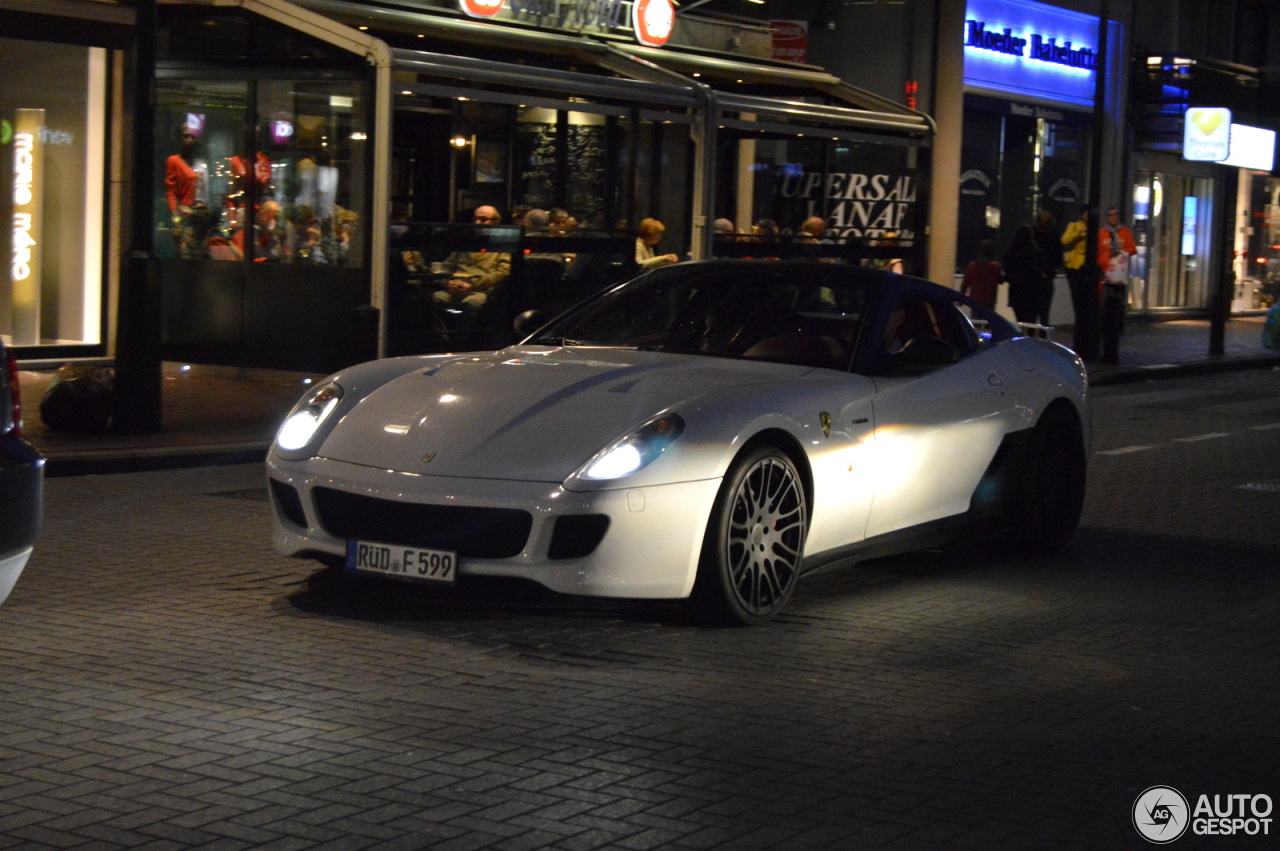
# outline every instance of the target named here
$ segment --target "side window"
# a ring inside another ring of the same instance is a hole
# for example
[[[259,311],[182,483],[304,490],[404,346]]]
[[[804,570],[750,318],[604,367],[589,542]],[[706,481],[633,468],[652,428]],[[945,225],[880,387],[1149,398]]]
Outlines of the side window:
[[[976,349],[977,335],[970,322],[963,316],[954,302],[929,298],[914,294],[910,294],[902,297],[892,313],[886,326],[883,350],[890,353],[900,350],[911,339],[918,337],[933,337],[947,342],[963,355],[968,354]]]
[[[909,294],[902,297],[892,311],[886,324],[882,350],[892,354],[902,350],[908,342],[917,337],[934,337],[941,338],[936,320],[936,312],[930,302],[917,295]]]
[[[891,312],[885,325],[880,357],[875,368],[885,374],[896,375],[922,374],[954,363],[977,350],[978,337],[972,325],[961,312],[957,303],[945,298],[936,298],[920,294],[907,294],[902,297]]]
[[[977,349],[979,338],[976,330],[956,301],[935,302],[936,317],[941,338],[955,346],[962,356],[967,356]]]

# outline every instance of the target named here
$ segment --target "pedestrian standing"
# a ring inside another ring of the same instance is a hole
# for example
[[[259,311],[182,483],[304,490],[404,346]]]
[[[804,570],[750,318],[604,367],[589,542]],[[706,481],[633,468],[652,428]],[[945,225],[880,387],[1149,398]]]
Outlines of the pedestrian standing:
[[[994,240],[984,239],[979,243],[978,258],[970,262],[966,267],[961,287],[962,294],[966,294],[982,305],[992,309],[996,307],[999,286],[1004,282],[1004,274],[1000,263],[994,259],[996,248]]]
[[[1057,272],[1063,261],[1062,245],[1056,231],[1056,224],[1051,213],[1042,209],[1037,215],[1033,232],[1033,237],[1040,253],[1047,284],[1041,295],[1042,302],[1036,306],[1036,313],[1040,318],[1040,324],[1050,325],[1049,317],[1054,293],[1054,282]]]
[[[1065,252],[1063,261],[1071,293],[1076,328],[1094,320],[1098,295],[1098,281],[1089,279],[1086,248],[1089,212],[1089,205],[1083,205],[1078,219],[1068,224],[1060,239],[1061,250]]]
[[[1017,227],[1012,243],[1004,256],[1003,264],[1005,277],[1009,284],[1008,298],[1010,307],[1014,312],[1019,323],[1035,324],[1041,320],[1040,312],[1044,303],[1046,291],[1052,291],[1045,275],[1043,262],[1033,236],[1032,227],[1024,224]]]
[[[1108,207],[1103,225],[1099,229],[1098,262],[1103,271],[1106,283],[1127,286],[1129,278],[1130,258],[1137,253],[1136,244],[1131,230],[1119,221],[1119,210],[1115,207]]]

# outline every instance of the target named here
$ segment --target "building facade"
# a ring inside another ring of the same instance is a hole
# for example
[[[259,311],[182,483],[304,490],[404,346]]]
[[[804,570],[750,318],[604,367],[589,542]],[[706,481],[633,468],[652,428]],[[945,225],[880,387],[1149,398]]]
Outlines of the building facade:
[[[1228,109],[1239,139],[1280,126],[1271,74],[1280,16],[1275,2],[1227,0],[1211,15],[1193,0],[939,0],[846,4],[775,0],[753,19],[709,1],[636,18],[637,3],[292,0],[162,2],[155,34],[154,117],[139,129],[129,90],[138,35],[133,4],[74,0],[0,0],[4,80],[0,85],[0,148],[15,168],[0,170],[0,246],[11,260],[0,280],[0,330],[29,362],[113,357],[134,197],[150,212],[149,248],[162,302],[156,332],[165,359],[315,371],[416,346],[395,336],[418,321],[404,298],[423,282],[397,264],[418,237],[509,249],[517,261],[542,252],[513,221],[524,208],[561,209],[586,232],[625,247],[644,217],[667,225],[659,250],[695,258],[734,252],[735,243],[713,238],[712,221],[727,218],[741,233],[768,219],[786,236],[812,215],[824,218],[836,258],[857,262],[893,255],[911,272],[950,282],[985,238],[1006,247],[1014,229],[1047,211],[1061,230],[1089,200],[1119,209],[1139,241],[1127,294],[1130,309],[1155,316],[1203,313],[1226,294],[1234,310],[1259,310],[1274,300],[1280,274],[1280,189],[1268,158],[1193,160],[1181,149],[1188,121]],[[538,307],[547,290],[530,265],[510,309]],[[129,154],[140,131],[155,149],[149,174],[132,174]],[[502,230],[472,225],[469,213],[484,204],[502,212]],[[1061,282],[1050,320],[1064,325],[1075,318]]]
[[[418,225],[461,222],[449,237],[482,248],[507,240],[516,214],[530,207],[565,210],[585,233],[632,241],[640,219],[654,217],[667,225],[662,250],[694,258],[715,254],[711,223],[715,218],[780,218],[788,230],[809,215],[837,215],[813,187],[838,181],[849,184],[849,217],[866,226],[923,228],[915,200],[921,149],[934,129],[925,115],[849,86],[820,68],[770,60],[765,27],[683,20],[662,38],[627,3],[599,4],[594,16],[565,17],[526,2],[485,6],[425,2],[390,6],[329,0],[240,0],[236,3],[160,3],[154,42],[154,118],[138,129],[127,93],[134,32],[129,5],[68,2],[67,17],[107,8],[115,13],[119,43],[82,50],[101,70],[64,98],[95,117],[98,137],[81,136],[32,112],[55,101],[29,92],[11,110],[51,148],[74,137],[96,169],[83,183],[95,197],[76,233],[24,231],[48,256],[62,258],[69,240],[87,245],[75,284],[57,284],[51,267],[38,287],[11,274],[0,320],[27,359],[111,354],[110,307],[123,284],[117,262],[127,248],[123,211],[132,194],[151,211],[150,249],[162,304],[159,335],[164,359],[324,372],[390,350],[409,293],[426,279],[404,277],[405,235],[429,233]],[[54,5],[4,1],[0,10],[26,49],[44,50],[36,32],[57,32]],[[67,229],[64,202],[46,180],[30,188],[47,206],[29,221]],[[150,174],[128,174],[128,140],[137,129],[147,134],[155,152]],[[49,295],[62,285],[97,303],[99,312],[62,331],[73,300]],[[521,276],[526,247],[514,250],[512,309],[528,307],[532,285]],[[853,175],[853,153],[894,172],[894,185]],[[469,213],[483,204],[499,209],[502,222],[473,227]],[[57,161],[44,173],[82,182]],[[82,346],[73,352],[57,344],[70,335]]]
[[[808,38],[810,56],[855,85],[920,106],[935,118],[929,274],[944,281],[971,259],[983,237],[1007,247],[1014,228],[1047,210],[1061,229],[1094,196],[1101,211],[1114,205],[1134,232],[1138,248],[1127,293],[1129,310],[1152,318],[1205,314],[1222,294],[1233,311],[1256,310],[1273,302],[1277,285],[1275,185],[1269,133],[1280,127],[1273,68],[1280,39],[1280,5],[1266,0],[1209,4],[1192,0],[1060,0],[907,0],[901,3],[821,5]],[[1260,134],[1252,154],[1221,161],[1192,160],[1183,154],[1184,130],[1204,108],[1226,108],[1233,114],[1237,140]],[[1066,324],[1075,320],[1061,279],[1050,321]],[[1105,67],[1099,102],[1096,68]]]

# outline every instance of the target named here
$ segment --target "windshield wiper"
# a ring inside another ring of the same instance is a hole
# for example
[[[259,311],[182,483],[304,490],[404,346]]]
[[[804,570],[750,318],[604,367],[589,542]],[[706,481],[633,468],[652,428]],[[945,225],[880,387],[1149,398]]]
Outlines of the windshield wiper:
[[[552,336],[540,337],[531,341],[530,345],[569,347],[587,345],[584,341],[577,340],[562,336]]]

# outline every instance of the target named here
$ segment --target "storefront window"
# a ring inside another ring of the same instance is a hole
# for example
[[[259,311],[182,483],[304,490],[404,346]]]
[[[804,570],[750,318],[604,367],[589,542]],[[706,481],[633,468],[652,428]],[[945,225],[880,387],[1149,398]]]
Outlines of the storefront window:
[[[1045,108],[1037,109],[995,99],[970,95],[966,97],[958,213],[957,272],[977,256],[978,247],[983,240],[994,240],[998,254],[1007,248],[1018,225],[1032,225],[1041,212],[1050,213],[1057,234],[1079,217],[1081,205],[1086,201],[1088,133],[1084,113]],[[1103,206],[1119,203],[1119,198],[1107,199]]]
[[[368,181],[365,172],[363,100],[359,83],[266,80],[257,84],[245,81],[165,81],[158,89],[156,145],[162,160],[156,200],[156,252],[159,257],[193,260],[244,261],[360,267],[366,264],[361,212]]]
[[[0,220],[8,225],[0,230],[0,250],[8,260],[0,277],[0,333],[15,346],[97,344],[101,342],[103,281],[107,50],[0,38],[0,76],[6,83],[0,90],[0,153],[6,164],[0,171]]]
[[[1237,293],[1232,306],[1233,310],[1242,311],[1268,309],[1280,301],[1280,181],[1263,173],[1255,173],[1241,170],[1239,180],[1246,184],[1243,194],[1248,200],[1252,226],[1242,236],[1244,241],[1237,266],[1238,280]]]

